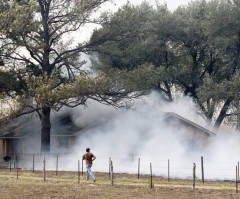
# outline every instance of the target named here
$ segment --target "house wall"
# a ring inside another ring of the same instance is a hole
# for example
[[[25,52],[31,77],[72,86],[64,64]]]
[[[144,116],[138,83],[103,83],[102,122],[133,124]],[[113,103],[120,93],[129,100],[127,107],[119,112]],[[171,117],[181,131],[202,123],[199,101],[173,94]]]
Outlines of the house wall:
[[[26,138],[22,138],[18,139],[0,139],[0,164],[4,163],[3,158],[5,155],[13,156],[17,154],[39,154],[41,149],[40,142],[39,140],[37,141]],[[74,136],[52,136],[51,139],[51,153],[71,153],[71,147],[74,146],[74,145],[76,141],[76,137]]]
[[[209,137],[206,133],[199,129],[189,124],[174,117],[168,117],[165,121],[174,128],[175,128],[184,133],[185,133],[185,143],[183,144],[187,144],[191,149],[197,148],[201,148],[207,145],[208,143]]]
[[[16,149],[18,153],[31,153],[33,154],[40,153],[41,147],[41,139],[39,138],[35,138],[33,134],[30,135],[32,136],[29,136],[19,139],[19,142],[17,143],[17,147],[15,147],[15,151]]]
[[[13,146],[13,140],[7,139],[6,142],[6,155],[8,155],[12,156],[14,153],[14,149],[13,148],[14,144]]]
[[[19,153],[23,153],[23,148],[24,140],[22,139],[0,139],[0,159],[2,155],[3,156],[7,156],[5,155],[13,156],[15,154]]]
[[[0,139],[0,155],[4,156],[7,155],[7,148],[8,144],[7,143],[7,139]]]
[[[7,151],[7,139],[0,139],[0,167],[3,167],[1,166],[5,167],[6,165],[6,163],[3,158],[4,158],[5,155],[6,157]]]
[[[190,126],[184,125],[185,128],[187,133],[189,134],[191,141],[195,143],[196,145],[196,147],[203,147],[207,145],[208,144],[208,140],[209,136],[208,136],[203,132],[197,129]]]
[[[5,155],[9,155],[11,156],[15,154],[21,154],[30,153],[34,154],[35,153],[40,153],[41,148],[40,143],[40,141],[36,142],[29,142],[29,139],[25,139],[23,138],[21,139],[0,139],[0,161]],[[72,136],[52,136],[51,139],[51,153],[68,153],[71,148],[74,144],[75,143],[76,137]]]

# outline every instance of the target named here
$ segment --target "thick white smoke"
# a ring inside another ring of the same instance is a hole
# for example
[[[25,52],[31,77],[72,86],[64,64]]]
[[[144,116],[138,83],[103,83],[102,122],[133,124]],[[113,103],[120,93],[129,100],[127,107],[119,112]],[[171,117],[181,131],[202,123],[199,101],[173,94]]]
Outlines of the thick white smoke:
[[[189,143],[189,132],[183,127],[178,129],[168,124],[164,121],[164,113],[169,112],[173,112],[185,118],[206,128],[206,123],[198,113],[197,115],[197,110],[191,98],[182,97],[175,102],[170,104],[163,101],[158,94],[154,92],[148,96],[136,101],[133,107],[127,110],[118,110],[111,107],[94,102],[90,102],[87,107],[76,107],[78,108],[63,111],[71,111],[74,124],[80,127],[89,127],[78,132],[76,138],[76,142],[70,149],[70,154],[59,156],[58,166],[59,170],[77,170],[77,161],[81,159],[82,155],[88,146],[91,150],[98,158],[94,161],[93,171],[97,172],[108,172],[109,168],[109,157],[113,161],[114,171],[118,172],[133,173],[137,174],[139,161],[140,161],[140,174],[149,174],[150,170],[150,163],[152,163],[153,173],[155,175],[168,176],[168,163],[170,170],[170,177],[174,177],[187,178],[192,176],[193,167],[193,163],[196,163],[197,178],[201,178],[201,157],[203,157],[205,179],[234,179],[236,166],[239,160],[240,144],[240,137],[237,133],[225,128],[223,131],[216,132],[216,136],[209,138],[209,143],[205,146],[201,148],[196,147],[197,143],[193,142]],[[47,168],[54,169],[56,162],[56,156],[47,161]],[[60,147],[57,151],[61,152]]]
[[[186,97],[179,99],[176,103],[168,104],[164,103],[156,92],[136,102],[132,109],[126,110],[118,110],[96,103],[92,103],[89,107],[81,111],[75,110],[73,115],[75,119],[76,124],[95,122],[101,121],[97,125],[80,134],[77,143],[72,149],[72,153],[77,154],[79,158],[84,152],[86,147],[90,147],[92,151],[97,157],[93,167],[95,171],[108,171],[109,157],[113,162],[115,172],[137,173],[138,169],[138,162],[140,158],[140,172],[143,174],[148,174],[150,170],[149,165],[152,163],[155,175],[167,176],[168,170],[168,160],[170,163],[170,170],[171,176],[178,177],[192,177],[192,166],[195,162],[197,166],[197,177],[201,178],[201,155],[204,159],[204,171],[206,178],[231,179],[235,177],[235,167],[237,163],[240,150],[239,142],[240,137],[236,133],[230,132],[217,132],[217,136],[210,138],[208,145],[200,149],[196,147],[194,142],[189,145],[189,135],[184,127],[177,129],[165,123],[163,119],[163,113],[168,112],[174,112],[185,118],[206,128],[206,123],[197,112],[196,108],[191,99]]]

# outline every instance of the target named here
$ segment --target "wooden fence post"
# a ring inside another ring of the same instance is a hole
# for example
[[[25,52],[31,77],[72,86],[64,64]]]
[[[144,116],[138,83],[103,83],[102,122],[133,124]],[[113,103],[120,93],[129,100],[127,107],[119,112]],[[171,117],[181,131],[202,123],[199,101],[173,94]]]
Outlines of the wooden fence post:
[[[239,162],[238,160],[238,164],[237,175],[239,181]]]
[[[168,183],[170,180],[170,160],[168,158]]]
[[[17,169],[17,178],[18,180],[19,172],[19,165],[18,156],[14,157],[16,158],[15,162],[16,160],[15,165],[15,166]]]
[[[193,191],[195,189],[195,185],[196,173],[196,165],[197,164],[193,163]]]
[[[112,160],[110,164],[111,164],[111,184],[113,187],[114,181],[113,183],[114,179],[113,169],[113,165]]]
[[[152,164],[150,162],[150,187],[152,190],[153,186],[153,181],[152,168]]]
[[[82,170],[81,171],[83,177],[83,158],[82,160]]]
[[[138,180],[140,177],[140,158],[138,158]]]
[[[35,170],[35,154],[33,154],[33,170],[32,170],[34,174]]]
[[[56,177],[58,174],[58,156],[57,154],[56,165]]]
[[[109,159],[109,181],[111,178],[111,164],[112,160],[111,162],[111,156]]]
[[[43,180],[46,181],[46,176],[45,171],[46,167],[45,166],[46,162],[45,158],[45,154],[44,153],[43,166]]]
[[[236,164],[236,193],[238,193],[238,166]]]
[[[201,164],[202,178],[202,183],[204,183],[204,170],[203,157],[201,157]]]
[[[78,160],[78,185],[80,182],[80,160]]]

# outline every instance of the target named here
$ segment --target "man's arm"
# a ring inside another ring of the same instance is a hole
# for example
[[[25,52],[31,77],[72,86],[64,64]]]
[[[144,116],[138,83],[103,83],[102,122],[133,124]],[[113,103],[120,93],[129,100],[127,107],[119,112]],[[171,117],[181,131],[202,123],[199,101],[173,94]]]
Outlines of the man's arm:
[[[93,162],[96,158],[96,157],[93,153],[92,155],[92,160]]]

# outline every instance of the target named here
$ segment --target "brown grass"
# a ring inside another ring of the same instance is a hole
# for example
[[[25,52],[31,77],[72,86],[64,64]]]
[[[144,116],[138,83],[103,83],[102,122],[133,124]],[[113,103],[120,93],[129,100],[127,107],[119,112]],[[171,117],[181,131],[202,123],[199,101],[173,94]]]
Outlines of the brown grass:
[[[58,172],[57,176],[55,172],[46,172],[46,181],[43,180],[43,173],[39,171],[34,173],[30,171],[19,171],[18,180],[16,170],[11,171],[2,169],[0,172],[0,199],[29,198],[33,199],[36,198],[57,198],[55,199],[65,198],[69,199],[76,198],[86,198],[90,199],[94,198],[101,199],[121,199],[128,198],[135,199],[140,198],[169,199],[173,198],[182,199],[190,198],[201,199],[207,199],[214,198],[218,199],[225,198],[240,198],[240,193],[236,194],[235,182],[213,181],[208,181],[203,184],[199,181],[196,182],[196,189],[192,190],[192,180],[171,179],[169,183],[165,178],[153,176],[154,188],[150,189],[150,178],[147,176],[141,176],[138,180],[136,175],[122,174],[115,174],[114,184],[112,187],[107,173],[95,173],[97,180],[94,184],[91,180],[86,182],[83,176],[80,176],[80,183],[78,183],[78,177],[77,172]]]

